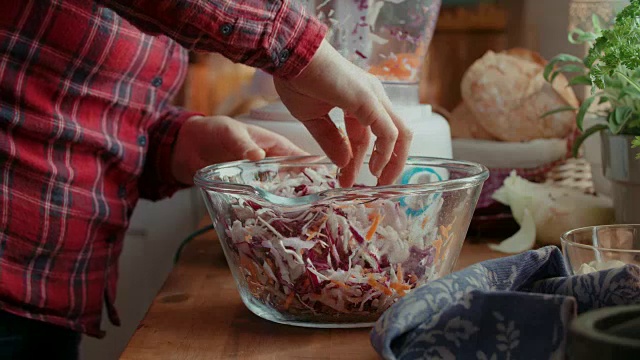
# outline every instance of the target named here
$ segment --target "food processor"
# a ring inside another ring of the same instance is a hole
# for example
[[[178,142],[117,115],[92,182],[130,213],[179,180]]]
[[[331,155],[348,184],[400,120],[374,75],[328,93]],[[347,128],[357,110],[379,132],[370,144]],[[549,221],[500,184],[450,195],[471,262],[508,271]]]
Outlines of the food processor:
[[[393,109],[407,124],[415,136],[410,151],[410,156],[425,156],[452,159],[452,152],[450,129],[447,121],[441,116],[433,112],[430,105],[419,103],[419,86],[420,74],[435,27],[442,0],[297,0],[329,28],[325,38],[345,58],[380,79],[393,105]],[[312,155],[325,155],[320,147],[303,126],[288,111],[280,101],[275,101],[237,118],[242,122],[263,127],[285,136]],[[399,181],[405,183],[443,180],[449,175],[426,168],[421,170],[413,169],[412,174],[404,174]],[[266,97],[273,96],[277,98],[270,75],[257,71],[252,86]],[[344,128],[344,114],[337,108],[330,112],[330,116],[336,125]],[[357,181],[364,181],[371,176],[364,168]],[[372,141],[368,154],[369,157],[374,146]]]

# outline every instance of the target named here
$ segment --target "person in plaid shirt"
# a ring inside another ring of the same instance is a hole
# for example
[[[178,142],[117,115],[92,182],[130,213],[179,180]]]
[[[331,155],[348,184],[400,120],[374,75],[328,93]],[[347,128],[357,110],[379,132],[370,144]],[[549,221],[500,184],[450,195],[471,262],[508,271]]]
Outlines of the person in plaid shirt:
[[[118,261],[125,231],[138,197],[158,201],[191,184],[195,170],[213,163],[242,159],[258,160],[268,156],[302,154],[301,150],[279,135],[220,116],[207,117],[174,107],[169,103],[186,76],[187,50],[218,52],[232,60],[271,72],[282,101],[310,132],[333,161],[342,168],[340,182],[350,187],[363,161],[372,133],[377,141],[369,166],[381,184],[390,184],[398,176],[407,157],[411,134],[392,110],[380,82],[343,58],[324,39],[326,28],[292,0],[25,0],[0,2],[0,248],[0,358],[76,358],[81,332],[98,338],[104,335],[100,328],[103,306],[114,324],[120,323],[114,306]],[[327,114],[335,106],[346,111],[346,137],[331,121]]]

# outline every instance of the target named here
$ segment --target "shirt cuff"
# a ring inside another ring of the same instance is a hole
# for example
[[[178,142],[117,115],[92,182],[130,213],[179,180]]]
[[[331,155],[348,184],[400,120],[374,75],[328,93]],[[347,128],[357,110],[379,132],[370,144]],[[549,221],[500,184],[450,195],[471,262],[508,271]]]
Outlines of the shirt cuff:
[[[324,38],[328,28],[313,16],[307,16],[303,27],[297,32],[293,34],[283,47],[279,44],[275,43],[275,49],[272,50],[272,57],[275,68],[271,71],[274,76],[287,80],[297,76],[308,66]],[[282,15],[282,27],[287,28],[295,28],[296,24],[299,20],[300,15],[283,7],[281,11]],[[306,16],[303,9],[302,15]]]
[[[196,116],[203,116],[199,113],[189,112],[177,107],[168,106],[166,111],[163,112],[158,120],[152,124],[148,130],[149,136],[149,144],[143,172],[139,180],[139,190],[141,197],[150,200],[158,200],[169,197],[179,190],[190,187],[191,186],[179,182],[173,175],[171,163],[174,146],[181,128],[184,123],[190,118]]]

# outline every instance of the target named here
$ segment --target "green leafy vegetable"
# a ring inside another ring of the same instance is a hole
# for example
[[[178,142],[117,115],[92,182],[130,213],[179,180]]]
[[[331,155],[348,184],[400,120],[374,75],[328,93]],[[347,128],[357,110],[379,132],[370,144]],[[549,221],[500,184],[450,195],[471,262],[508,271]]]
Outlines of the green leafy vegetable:
[[[596,14],[592,16],[593,32],[575,29],[569,33],[569,42],[576,44],[589,44],[590,50],[584,60],[568,54],[561,54],[551,59],[544,71],[544,78],[551,83],[561,74],[575,75],[569,82],[569,86],[582,85],[591,86],[591,94],[579,107],[576,117],[578,129],[583,130],[584,119],[589,113],[606,120],[606,124],[598,124],[584,131],[574,145],[574,156],[585,138],[601,131],[609,131],[614,134],[637,135],[635,146],[640,146],[640,0],[631,0],[629,5],[618,14],[613,25],[606,29]],[[564,107],[546,113],[544,116],[569,109]]]
[[[632,144],[632,148],[635,148],[640,147],[640,136],[637,136],[633,139]],[[636,159],[640,159],[640,153],[639,153],[637,154],[636,155]]]
[[[627,69],[636,69],[640,67],[640,0],[631,0],[631,3],[618,14],[615,21],[615,25],[611,29],[603,30],[601,35],[596,40],[585,59],[584,63],[591,71],[592,78],[596,84],[602,89],[605,85],[603,78],[604,75],[612,76],[623,67]]]
[[[578,128],[582,131],[583,130],[583,126],[584,118],[592,104],[595,100],[595,96],[590,96],[592,97],[587,98],[581,105],[576,116],[576,120]]]
[[[576,111],[577,109],[573,107],[569,106],[565,106],[567,107],[561,107],[547,112],[540,116],[540,118],[544,118],[554,114],[563,112],[572,111]]]
[[[590,136],[596,133],[607,129],[609,127],[605,124],[597,124],[586,130],[575,140],[572,149],[572,153],[574,157],[578,157],[579,150],[583,142]]]

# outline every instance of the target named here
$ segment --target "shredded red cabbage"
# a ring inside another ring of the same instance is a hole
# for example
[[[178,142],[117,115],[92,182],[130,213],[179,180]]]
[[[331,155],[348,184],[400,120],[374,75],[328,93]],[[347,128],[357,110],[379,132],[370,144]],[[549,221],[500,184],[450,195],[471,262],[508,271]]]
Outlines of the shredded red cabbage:
[[[397,199],[366,198],[361,201],[318,203],[305,209],[287,212],[279,208],[270,208],[255,201],[237,197],[232,205],[231,224],[227,224],[225,241],[236,264],[231,264],[239,267],[244,282],[255,298],[269,307],[285,314],[317,316],[360,316],[364,319],[371,319],[378,316],[400,298],[427,281],[436,273],[438,265],[444,255],[439,253],[453,240],[448,230],[445,234],[437,227],[438,214],[442,204],[440,198],[419,216],[408,215]],[[337,187],[335,177],[324,169],[307,168],[296,176],[284,176],[277,180],[256,184],[265,190],[280,196],[299,197]]]

